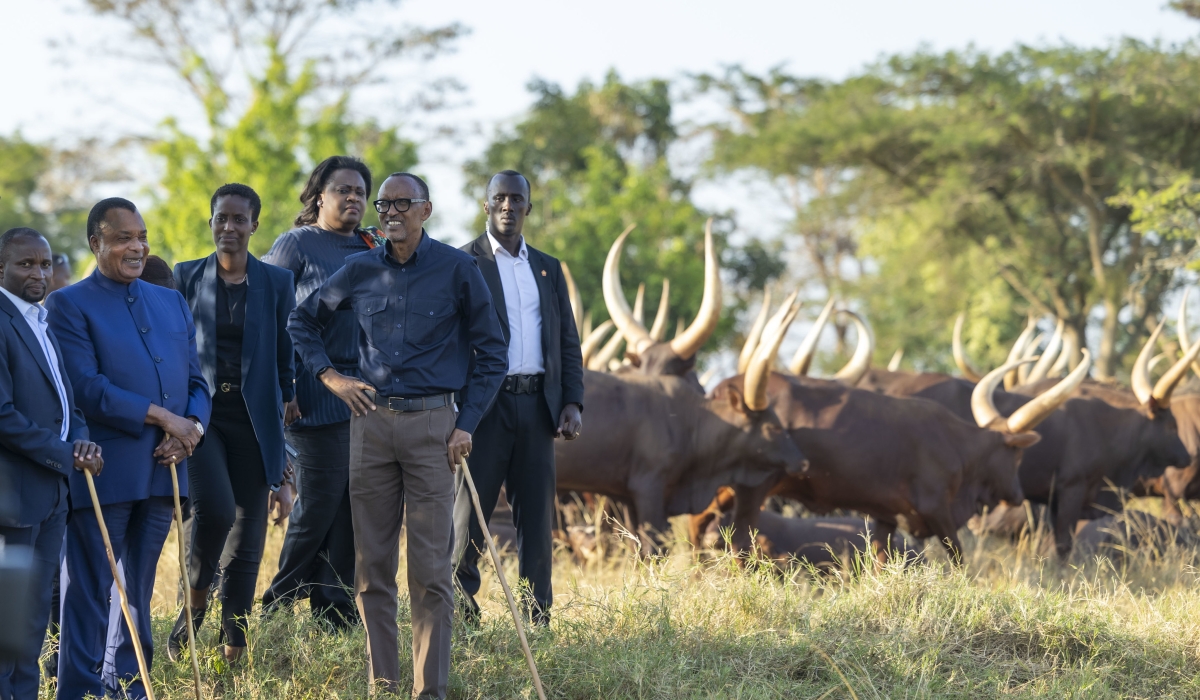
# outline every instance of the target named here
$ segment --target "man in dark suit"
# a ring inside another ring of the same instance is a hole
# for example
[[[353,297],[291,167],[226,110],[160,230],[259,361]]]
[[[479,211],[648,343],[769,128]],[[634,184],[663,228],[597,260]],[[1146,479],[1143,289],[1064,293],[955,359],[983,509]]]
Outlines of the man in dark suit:
[[[49,323],[59,341],[76,400],[88,422],[92,439],[102,446],[108,467],[95,481],[100,505],[123,576],[131,610],[148,663],[152,663],[150,602],[157,564],[173,516],[171,462],[179,463],[181,496],[187,496],[186,460],[202,437],[210,415],[211,399],[199,362],[191,313],[181,293],[140,281],[149,251],[145,222],[129,200],[110,198],[97,203],[88,215],[87,236],[97,267],[89,277],[48,296]],[[58,697],[64,700],[124,691],[132,699],[146,696],[130,636],[112,588],[113,581],[86,483],[79,474],[70,476],[71,508],[61,580],[62,596]]]
[[[100,447],[89,441],[83,414],[75,407],[71,387],[56,338],[48,329],[45,310],[39,304],[45,296],[52,276],[52,258],[49,243],[35,229],[15,228],[0,235],[0,471],[18,506],[13,517],[0,517],[0,540],[6,545],[32,548],[36,569],[23,651],[18,659],[0,662],[0,700],[36,699],[40,683],[38,664],[50,612],[51,584],[61,551],[67,516],[67,478],[73,468],[99,474],[103,464]]]
[[[552,531],[555,519],[554,438],[576,439],[582,427],[583,373],[580,344],[560,261],[527,245],[522,236],[523,223],[532,209],[528,179],[513,170],[494,175],[487,188],[487,232],[461,249],[474,256],[492,295],[508,351],[508,372],[496,401],[480,423],[474,437],[475,450],[469,463],[485,515],[489,521],[501,488],[504,484],[516,527],[520,577],[530,582],[532,597],[530,612],[535,623],[548,624],[551,604]],[[464,483],[459,485],[455,507],[456,551],[463,552],[456,572],[470,619],[478,619],[479,609],[473,597],[480,589],[479,556],[486,546]]]

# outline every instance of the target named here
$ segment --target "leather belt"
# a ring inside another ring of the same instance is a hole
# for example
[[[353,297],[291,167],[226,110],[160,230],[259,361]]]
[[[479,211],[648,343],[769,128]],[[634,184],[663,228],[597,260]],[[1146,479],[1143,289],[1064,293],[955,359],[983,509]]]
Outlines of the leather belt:
[[[503,382],[501,390],[515,394],[528,394],[540,392],[543,386],[544,374],[536,374],[534,375],[508,375]]]
[[[411,398],[382,396],[376,393],[374,399],[377,406],[396,412],[408,412],[425,411],[447,406],[453,403],[453,393]]]
[[[226,382],[218,384],[218,388],[221,392],[226,393],[235,392],[239,392],[241,388],[239,384],[234,384]]]

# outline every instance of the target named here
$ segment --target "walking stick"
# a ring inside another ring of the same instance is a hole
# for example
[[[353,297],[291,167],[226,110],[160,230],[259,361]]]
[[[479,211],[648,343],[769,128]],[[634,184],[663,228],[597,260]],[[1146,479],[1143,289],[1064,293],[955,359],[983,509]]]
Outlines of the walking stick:
[[[191,655],[194,679],[194,688],[196,700],[202,700],[200,674],[193,622],[190,579],[187,568],[186,550],[184,542],[184,530],[181,505],[181,501],[176,462],[172,458],[171,465],[171,471],[178,545],[180,573],[185,583],[185,610],[187,623],[188,639]]]
[[[527,663],[531,672],[539,700],[546,700],[536,665],[527,640],[523,624],[516,603],[506,579],[499,555],[491,536],[469,468],[464,458],[461,464],[477,518],[481,528],[513,618]]]
[[[132,642],[148,700],[156,700],[151,685],[149,672],[138,633],[129,608],[127,594],[119,574],[117,563],[94,484],[93,475],[85,469],[84,473],[105,549],[117,590],[121,609],[132,639]]]

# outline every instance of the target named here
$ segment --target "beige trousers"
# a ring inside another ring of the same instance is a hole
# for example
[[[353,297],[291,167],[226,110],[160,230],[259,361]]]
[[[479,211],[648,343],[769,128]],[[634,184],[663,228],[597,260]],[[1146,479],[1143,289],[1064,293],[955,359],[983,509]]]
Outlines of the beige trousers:
[[[455,482],[447,463],[447,443],[457,418],[452,407],[400,414],[381,407],[363,417],[351,419],[349,483],[356,553],[355,591],[358,608],[366,629],[369,677],[373,690],[379,688],[398,693],[400,677],[397,618],[397,582],[401,522],[407,508],[408,583],[410,596],[413,640],[413,696],[446,698],[450,660],[453,601],[451,557]]]

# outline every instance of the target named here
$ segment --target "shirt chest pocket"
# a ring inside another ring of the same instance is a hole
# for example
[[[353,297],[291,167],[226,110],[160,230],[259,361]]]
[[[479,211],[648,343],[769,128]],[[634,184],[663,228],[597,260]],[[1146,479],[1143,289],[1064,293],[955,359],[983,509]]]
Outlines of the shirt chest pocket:
[[[360,326],[366,334],[367,341],[377,348],[385,341],[388,336],[386,308],[388,303],[388,297],[380,295],[355,299],[352,305]]]
[[[412,300],[408,312],[409,327],[406,338],[409,342],[420,345],[426,345],[443,341],[456,327],[457,316],[455,302],[449,299],[433,298],[421,298]]]

